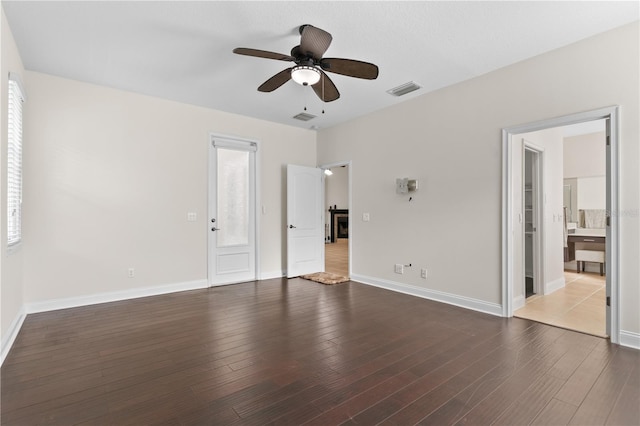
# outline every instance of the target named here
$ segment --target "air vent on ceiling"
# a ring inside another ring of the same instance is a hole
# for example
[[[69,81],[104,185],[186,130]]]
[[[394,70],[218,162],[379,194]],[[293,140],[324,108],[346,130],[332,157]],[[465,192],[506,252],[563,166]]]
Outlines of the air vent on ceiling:
[[[300,113],[292,117],[295,119],[303,121],[308,121],[314,118],[316,118],[316,116],[311,114],[305,113]]]
[[[394,96],[402,96],[409,93],[419,89],[422,87],[412,81],[409,82],[401,85],[391,89],[387,90],[387,94],[388,93]]]

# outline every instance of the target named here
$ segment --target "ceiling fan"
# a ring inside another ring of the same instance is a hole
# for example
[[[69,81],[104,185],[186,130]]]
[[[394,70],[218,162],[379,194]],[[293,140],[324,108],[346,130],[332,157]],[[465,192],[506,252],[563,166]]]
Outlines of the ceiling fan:
[[[300,44],[292,49],[290,55],[249,48],[237,48],[233,50],[234,53],[244,55],[277,60],[295,62],[295,66],[284,70],[274,75],[257,88],[260,92],[271,92],[278,88],[291,79],[304,86],[311,86],[318,97],[325,102],[330,102],[339,98],[340,94],[336,86],[324,71],[330,72],[347,76],[365,79],[376,79],[378,75],[378,67],[370,63],[351,59],[331,58],[322,58],[331,43],[332,39],[331,34],[319,28],[307,24],[299,27],[301,38]]]

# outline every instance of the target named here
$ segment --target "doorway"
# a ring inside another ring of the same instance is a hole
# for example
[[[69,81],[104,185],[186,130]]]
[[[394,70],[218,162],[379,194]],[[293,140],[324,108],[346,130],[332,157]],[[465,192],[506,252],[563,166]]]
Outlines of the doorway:
[[[209,216],[207,221],[208,229],[208,286],[213,286],[257,280],[257,217],[256,213],[257,199],[256,174],[257,164],[256,155],[258,144],[253,141],[218,135],[211,135],[209,149]]]
[[[528,292],[524,306],[514,311],[515,316],[603,337],[607,337],[605,316],[606,296],[604,269],[605,242],[605,143],[605,119],[533,132],[530,137],[541,138],[547,144],[560,145],[561,149],[550,149],[551,155],[562,157],[560,162],[552,162],[552,166],[557,168],[549,182],[548,194],[552,215],[550,226],[562,226],[562,230],[552,235],[555,247],[550,251],[541,253],[543,261],[548,256],[552,268],[558,268],[562,282],[546,294]],[[527,151],[525,155],[525,182],[528,182],[531,157]],[[525,183],[524,191],[530,190],[531,185]],[[531,268],[526,264],[527,278]],[[552,272],[552,278],[559,277]],[[602,263],[595,262],[599,257]],[[562,206],[562,213],[557,206]],[[524,198],[529,197],[525,191]],[[584,221],[585,213],[588,220]],[[525,201],[525,208],[529,203]]]
[[[541,209],[543,203],[541,197],[544,192],[543,184],[542,161],[543,149],[536,146],[524,140],[523,183],[522,187],[524,219],[523,234],[524,248],[523,252],[524,258],[524,283],[525,287],[523,292],[526,298],[542,293],[542,287],[544,264],[541,241],[543,222],[539,219],[543,216]]]
[[[350,207],[351,162],[342,162],[319,166],[324,172],[324,194],[325,242],[324,246],[325,254],[325,271],[346,277],[350,277],[350,251],[352,236],[352,226],[353,220]]]
[[[518,185],[514,185],[514,174],[513,153],[517,148],[515,135],[553,129],[564,126],[601,120],[605,121],[606,161],[606,204],[605,208],[606,224],[602,231],[606,240],[606,274],[602,302],[605,319],[605,334],[609,336],[613,343],[619,343],[619,294],[618,277],[619,273],[618,252],[618,243],[619,237],[617,217],[610,213],[618,211],[618,144],[619,110],[616,106],[503,129],[503,235],[502,239],[503,255],[503,316],[512,316],[515,309],[514,296],[518,266],[516,256],[518,244],[514,231],[517,227]],[[564,219],[563,213],[545,207],[541,222],[545,222],[556,228]],[[540,288],[543,295],[548,288],[548,293],[556,294],[556,290],[564,291],[565,284],[573,284],[562,275],[561,282],[540,282]],[[554,256],[552,263],[560,263],[561,273],[564,272],[564,258]],[[562,175],[558,179],[558,195],[562,201],[563,194]],[[542,245],[543,252],[555,243],[555,239]],[[556,273],[557,265],[553,264],[551,275]],[[544,194],[544,205],[548,204],[547,194]],[[548,264],[543,272],[550,272]]]

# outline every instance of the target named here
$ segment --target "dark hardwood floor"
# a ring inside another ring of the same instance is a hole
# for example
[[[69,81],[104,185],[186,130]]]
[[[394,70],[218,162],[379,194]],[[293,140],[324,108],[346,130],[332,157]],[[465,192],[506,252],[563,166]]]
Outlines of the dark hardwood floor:
[[[352,282],[331,287],[299,279],[276,279],[29,315],[1,370],[1,425],[134,425],[155,424],[178,425],[327,425],[496,424],[511,425],[590,424],[637,425],[640,421],[640,352],[610,344],[607,340],[516,318],[500,318]]]

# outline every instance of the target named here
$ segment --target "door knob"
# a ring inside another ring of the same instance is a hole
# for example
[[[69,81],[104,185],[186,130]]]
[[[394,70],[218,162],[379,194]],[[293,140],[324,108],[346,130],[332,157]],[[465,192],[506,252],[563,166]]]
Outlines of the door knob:
[[[289,228],[292,229],[296,228],[297,227],[293,225],[289,225]]]
[[[220,228],[213,227],[212,226],[211,231],[215,231],[214,232],[218,230],[220,230]]]

